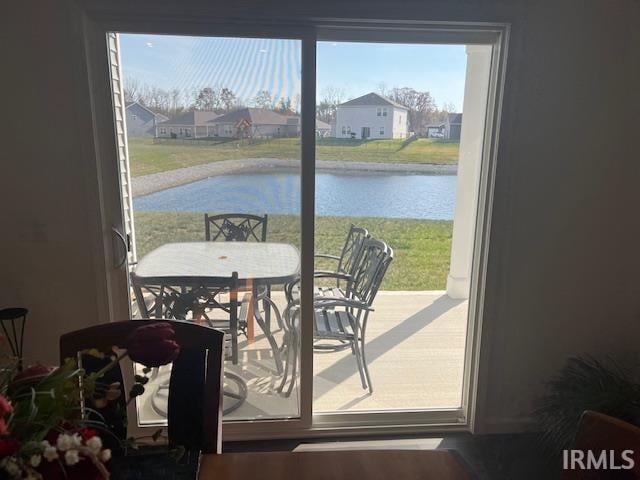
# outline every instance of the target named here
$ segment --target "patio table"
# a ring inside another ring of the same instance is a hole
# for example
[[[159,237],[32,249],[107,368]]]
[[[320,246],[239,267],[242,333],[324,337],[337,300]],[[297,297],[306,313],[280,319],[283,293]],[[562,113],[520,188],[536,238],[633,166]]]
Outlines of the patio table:
[[[140,260],[134,274],[143,282],[164,284],[185,287],[218,287],[227,284],[233,272],[238,272],[239,289],[248,289],[254,293],[251,297],[253,317],[262,330],[273,352],[277,372],[282,374],[282,360],[279,348],[269,325],[260,314],[259,297],[255,293],[265,286],[289,283],[297,278],[299,272],[300,256],[296,247],[290,244],[261,242],[186,242],[165,244],[149,253]]]

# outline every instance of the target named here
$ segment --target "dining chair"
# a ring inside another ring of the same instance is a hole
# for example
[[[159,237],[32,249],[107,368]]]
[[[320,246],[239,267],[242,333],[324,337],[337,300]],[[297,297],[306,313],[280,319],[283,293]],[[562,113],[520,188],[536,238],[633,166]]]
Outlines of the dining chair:
[[[327,340],[344,342],[350,347],[355,357],[363,389],[368,389],[370,394],[374,392],[367,363],[365,345],[365,337],[369,315],[374,310],[373,303],[387,270],[394,257],[393,249],[384,242],[373,238],[369,238],[364,241],[356,262],[358,266],[355,272],[348,297],[314,297],[314,315],[313,334],[314,342]],[[288,380],[289,368],[291,366],[291,380],[286,395],[290,395],[295,382],[298,359],[300,322],[300,302],[295,300],[289,303],[284,313],[286,356],[285,372],[278,390],[282,392]]]
[[[575,441],[574,449],[586,453],[583,462],[587,461],[586,452],[591,452],[597,456],[604,451],[607,455],[607,462],[611,461],[609,456],[612,451],[617,466],[628,465],[628,461],[624,461],[621,455],[624,450],[632,450],[631,457],[634,461],[634,465],[628,469],[612,469],[608,465],[608,470],[589,468],[569,468],[564,470],[563,480],[602,480],[610,478],[623,479],[640,479],[640,428],[622,420],[598,412],[586,410],[581,416]]]
[[[184,447],[188,451],[198,450],[204,453],[221,453],[222,395],[223,349],[224,334],[212,328],[186,321],[164,320],[170,322],[175,332],[175,338],[181,349],[180,353],[173,363],[170,375],[167,416],[168,428],[168,436],[170,444]],[[80,366],[85,356],[81,352],[87,349],[96,349],[105,353],[112,353],[114,347],[122,347],[127,339],[137,328],[157,321],[155,320],[129,320],[120,322],[98,325],[67,333],[60,337],[60,356],[61,362],[68,358],[77,358]],[[123,376],[133,376],[133,368],[131,372],[119,372]]]

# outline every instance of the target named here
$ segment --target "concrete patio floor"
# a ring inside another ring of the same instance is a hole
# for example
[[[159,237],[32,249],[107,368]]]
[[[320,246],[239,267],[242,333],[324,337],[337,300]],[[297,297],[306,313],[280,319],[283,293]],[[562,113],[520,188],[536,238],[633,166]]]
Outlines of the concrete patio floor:
[[[374,390],[373,395],[362,389],[355,359],[349,348],[339,352],[315,352],[314,357],[314,412],[354,412],[358,411],[430,409],[459,407],[461,403],[462,384],[467,323],[467,301],[450,299],[443,291],[380,291],[374,303],[376,310],[370,316],[366,338],[366,352]],[[241,336],[239,365],[225,364],[225,368],[242,376],[248,387],[248,399],[237,409],[224,418],[228,420],[289,417],[298,416],[299,394],[297,386],[288,399],[275,391],[282,378],[276,374],[272,353],[264,337],[256,326],[256,339],[249,343]],[[149,398],[142,405],[141,414],[150,420],[158,417],[149,410]],[[273,298],[282,311],[285,299],[280,292],[273,292]],[[278,343],[282,342],[282,332],[275,332]],[[151,393],[154,389],[151,383],[147,391]],[[235,385],[227,385],[233,390]]]

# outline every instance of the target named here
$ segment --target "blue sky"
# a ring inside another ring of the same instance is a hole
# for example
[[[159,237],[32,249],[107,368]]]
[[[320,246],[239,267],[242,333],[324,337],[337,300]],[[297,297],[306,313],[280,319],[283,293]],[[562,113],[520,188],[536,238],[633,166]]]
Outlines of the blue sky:
[[[269,90],[273,98],[286,97],[294,98],[300,92],[301,44],[296,40],[253,39],[129,34],[120,34],[120,42],[124,76],[136,78],[139,83],[166,89],[176,88],[188,92],[207,86],[230,88],[245,101],[249,102],[259,90]],[[431,92],[438,105],[453,103],[459,111],[462,106],[466,60],[464,45],[430,45],[367,43],[319,42],[317,54],[317,90],[320,98],[325,87],[336,87],[342,89],[346,100],[377,90],[381,83],[389,88],[406,86]]]

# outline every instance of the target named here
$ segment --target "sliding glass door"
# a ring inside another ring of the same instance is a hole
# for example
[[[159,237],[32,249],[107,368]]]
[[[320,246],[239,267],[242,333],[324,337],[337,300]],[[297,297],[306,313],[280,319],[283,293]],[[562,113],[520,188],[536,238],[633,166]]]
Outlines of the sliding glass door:
[[[310,435],[338,426],[342,429],[441,425],[468,429],[477,365],[483,277],[498,119],[499,91],[505,39],[503,27],[386,26],[378,27],[320,25],[313,27],[219,24],[190,35],[188,22],[171,34],[153,33],[152,24],[122,28],[110,18],[104,25],[108,43],[109,111],[95,120],[105,158],[114,158],[103,166],[106,185],[117,186],[117,201],[104,197],[114,237],[112,258],[119,259],[109,273],[113,311],[128,311],[131,318],[177,318],[223,329],[227,335],[225,358],[225,435],[234,438]],[[136,406],[137,428],[161,426],[165,418],[168,369],[157,371]]]

